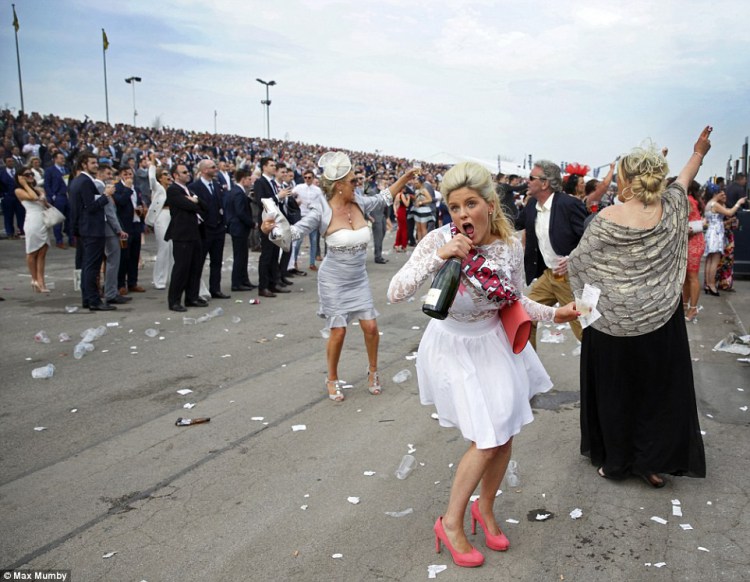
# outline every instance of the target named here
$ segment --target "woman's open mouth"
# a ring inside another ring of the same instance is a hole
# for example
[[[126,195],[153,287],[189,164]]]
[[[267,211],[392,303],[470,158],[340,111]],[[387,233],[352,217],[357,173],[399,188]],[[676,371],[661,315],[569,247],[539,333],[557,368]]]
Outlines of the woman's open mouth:
[[[468,237],[473,240],[474,228],[474,226],[470,223],[465,223],[463,224],[462,225],[462,230],[464,234]]]

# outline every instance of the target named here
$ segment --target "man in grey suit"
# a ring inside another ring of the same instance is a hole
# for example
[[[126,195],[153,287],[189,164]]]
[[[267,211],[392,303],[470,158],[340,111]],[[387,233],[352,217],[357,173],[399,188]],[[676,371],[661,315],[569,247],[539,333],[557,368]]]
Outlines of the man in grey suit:
[[[374,244],[374,262],[380,264],[384,264],[389,261],[382,256],[382,248],[386,230],[387,213],[389,209],[388,205],[386,207],[373,213],[369,218],[372,220],[372,229]],[[377,183],[376,175],[372,175],[364,187],[364,195],[371,196],[379,194],[380,190]]]
[[[133,299],[127,296],[121,296],[118,291],[118,274],[120,262],[121,248],[121,241],[126,241],[122,244],[127,244],[128,234],[123,231],[117,216],[115,204],[108,204],[104,207],[105,219],[105,248],[104,252],[106,261],[104,283],[104,300],[110,304],[125,304]],[[99,164],[95,183],[100,193],[104,195],[108,188],[111,196],[114,192],[115,188],[113,181],[114,176],[113,169],[107,164]]]

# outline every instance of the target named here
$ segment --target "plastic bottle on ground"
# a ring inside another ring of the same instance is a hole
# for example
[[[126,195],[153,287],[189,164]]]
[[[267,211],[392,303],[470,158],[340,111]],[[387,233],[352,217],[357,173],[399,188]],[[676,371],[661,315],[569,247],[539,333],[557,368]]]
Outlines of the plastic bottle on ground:
[[[41,330],[35,334],[34,338],[37,343],[42,343],[49,344],[51,341],[47,334],[45,330]]]
[[[518,466],[517,461],[511,459],[508,464],[506,472],[505,479],[507,487],[511,488],[515,488],[520,486],[520,479],[518,473]]]
[[[32,372],[32,378],[38,379],[51,378],[53,375],[55,370],[55,366],[50,363],[45,366],[33,369]]]
[[[398,468],[395,472],[396,477],[401,480],[406,479],[412,471],[416,464],[416,460],[414,456],[406,453],[403,457]]]
[[[210,311],[209,315],[211,318],[220,316],[224,314],[224,310],[220,307],[216,307],[216,308]]]
[[[393,382],[399,384],[404,382],[411,378],[412,374],[408,369],[404,369],[397,373],[393,378]]]
[[[73,355],[75,359],[79,360],[83,358],[88,352],[93,351],[95,345],[84,341],[80,341],[74,348]]]

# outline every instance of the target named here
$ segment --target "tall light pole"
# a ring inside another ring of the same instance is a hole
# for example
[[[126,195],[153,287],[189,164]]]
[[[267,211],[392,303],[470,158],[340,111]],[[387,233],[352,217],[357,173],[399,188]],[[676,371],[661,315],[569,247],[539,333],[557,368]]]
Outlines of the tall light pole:
[[[133,95],[133,126],[136,127],[136,121],[137,113],[135,97],[135,84],[140,82],[143,80],[139,77],[135,76],[130,77],[125,79],[125,82],[132,85]]]
[[[277,83],[273,80],[267,82],[259,78],[256,78],[256,81],[266,86],[266,99],[261,101],[261,104],[266,107],[266,111],[267,139],[271,140],[270,139],[270,109],[271,101],[269,97],[269,87],[273,86]]]

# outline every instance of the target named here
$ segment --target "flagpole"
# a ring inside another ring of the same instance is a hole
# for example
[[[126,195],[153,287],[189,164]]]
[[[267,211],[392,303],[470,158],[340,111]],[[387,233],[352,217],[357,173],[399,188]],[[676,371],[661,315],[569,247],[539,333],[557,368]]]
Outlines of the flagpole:
[[[23,93],[22,80],[20,60],[20,56],[18,40],[18,34],[19,24],[17,16],[15,10],[15,4],[12,4],[14,19],[13,24],[15,31],[15,42],[17,57],[17,64],[18,70],[19,84],[21,107],[21,112],[25,112]]]
[[[109,124],[108,94],[107,79],[106,54],[108,44],[106,34],[102,27],[103,43],[103,55],[104,77],[105,97],[106,119],[107,124]]]

